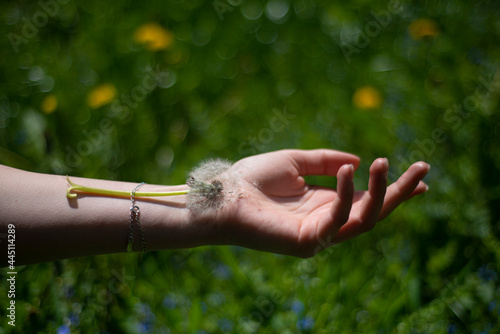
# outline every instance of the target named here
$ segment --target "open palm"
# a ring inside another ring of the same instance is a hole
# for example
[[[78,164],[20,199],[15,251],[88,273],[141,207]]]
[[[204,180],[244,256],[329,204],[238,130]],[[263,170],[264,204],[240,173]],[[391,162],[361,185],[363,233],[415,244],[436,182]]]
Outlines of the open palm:
[[[218,216],[218,231],[221,238],[218,243],[234,244],[255,249],[304,257],[310,256],[331,245],[354,237],[373,228],[376,223],[388,215],[402,202],[415,195],[425,192],[428,187],[421,181],[428,171],[430,166],[423,162],[414,163],[392,186],[387,187],[388,161],[383,158],[376,159],[371,165],[368,191],[354,191],[353,180],[354,170],[359,166],[359,158],[351,154],[332,150],[285,150],[258,155],[243,159],[234,164],[231,170],[239,174],[242,190],[240,197],[222,210]],[[307,175],[324,175],[337,177],[337,189],[308,185],[303,177]]]

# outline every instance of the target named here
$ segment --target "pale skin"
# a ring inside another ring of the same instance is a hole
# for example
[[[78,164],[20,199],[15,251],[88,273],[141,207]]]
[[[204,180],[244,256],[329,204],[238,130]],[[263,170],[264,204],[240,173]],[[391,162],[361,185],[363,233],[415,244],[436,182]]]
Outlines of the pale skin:
[[[388,161],[384,158],[377,159],[371,164],[368,191],[354,191],[353,176],[359,164],[359,158],[352,154],[331,150],[283,150],[249,157],[236,162],[231,168],[239,173],[241,190],[237,198],[216,211],[194,213],[186,208],[186,197],[182,195],[157,198],[137,198],[148,251],[211,245],[237,245],[258,250],[302,257],[309,257],[332,245],[355,237],[370,230],[403,202],[428,190],[427,185],[422,181],[431,166],[423,162],[416,162],[394,183],[387,187]],[[16,265],[27,264],[53,260],[127,251],[130,198],[126,198],[80,193],[73,200],[66,197],[68,183],[65,176],[32,173],[0,165],[0,207],[3,217],[0,223],[2,233],[6,233],[8,224],[15,224]],[[136,187],[137,183],[120,182],[72,177],[73,182],[92,187],[129,191]],[[304,179],[305,175],[325,175],[337,178],[337,189],[307,185]],[[186,190],[187,185],[167,186],[145,184],[139,189],[146,192]],[[7,253],[6,238],[2,238],[2,252]],[[140,250],[139,240],[135,241],[134,250]]]

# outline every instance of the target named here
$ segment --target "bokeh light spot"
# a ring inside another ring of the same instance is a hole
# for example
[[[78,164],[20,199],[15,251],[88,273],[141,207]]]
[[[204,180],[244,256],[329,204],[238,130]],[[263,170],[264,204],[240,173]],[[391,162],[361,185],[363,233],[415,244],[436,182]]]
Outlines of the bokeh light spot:
[[[254,1],[246,1],[241,7],[241,11],[242,13],[245,17],[246,18],[250,20],[256,20],[262,16],[263,10],[262,5]]]
[[[173,33],[165,29],[157,23],[148,23],[141,26],[135,31],[134,35],[134,39],[138,44],[142,44],[151,51],[156,51],[165,49],[169,47],[173,44],[174,38]]]
[[[41,104],[41,108],[44,113],[49,114],[53,113],[57,108],[58,104],[58,101],[54,94],[50,94],[44,98]]]
[[[89,94],[87,98],[87,104],[92,108],[98,108],[113,101],[117,93],[115,86],[111,84],[102,84],[92,90]]]
[[[289,10],[289,4],[287,1],[281,0],[273,0],[269,2],[268,3],[266,7],[266,13],[269,19],[273,21],[279,21],[285,17]]]
[[[411,37],[415,40],[420,40],[437,36],[439,33],[439,29],[437,23],[430,19],[422,18],[414,21],[410,24],[408,30]]]
[[[365,87],[358,88],[355,92],[353,96],[353,102],[354,106],[360,109],[375,109],[379,107],[382,103],[382,99],[380,94],[378,90],[370,86],[363,86]]]
[[[33,66],[35,67],[30,68],[28,75],[28,79],[31,81],[36,82],[42,80],[44,76],[44,73],[43,69],[38,66]]]

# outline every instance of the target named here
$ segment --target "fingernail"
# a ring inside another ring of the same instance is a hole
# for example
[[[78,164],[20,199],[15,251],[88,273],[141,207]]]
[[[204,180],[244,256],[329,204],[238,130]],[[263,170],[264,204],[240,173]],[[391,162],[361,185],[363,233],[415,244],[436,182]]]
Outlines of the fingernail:
[[[342,169],[345,169],[347,167],[348,172],[350,177],[352,177],[354,173],[354,166],[351,164],[347,164],[343,166],[342,165]]]
[[[426,185],[425,191],[426,193],[429,189],[428,185]]]
[[[350,177],[352,178],[354,174],[354,168],[353,164],[349,164]]]
[[[416,164],[422,167],[426,168],[427,172],[429,171],[431,167],[428,163],[423,162],[419,162]]]

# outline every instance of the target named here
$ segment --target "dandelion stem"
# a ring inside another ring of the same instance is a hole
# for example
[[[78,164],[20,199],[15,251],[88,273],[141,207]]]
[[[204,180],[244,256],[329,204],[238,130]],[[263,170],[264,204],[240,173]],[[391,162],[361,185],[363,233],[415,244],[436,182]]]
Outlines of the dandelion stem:
[[[76,184],[69,179],[69,176],[67,176],[67,180],[70,186],[67,190],[66,194],[68,198],[76,198],[77,194],[73,191],[77,191],[89,193],[106,195],[122,197],[130,197],[131,192],[127,191],[123,191],[104,189],[84,186]],[[141,192],[139,191],[135,193],[135,197],[148,197],[171,196],[184,195],[189,193],[191,190],[182,190],[180,191],[156,192]]]

